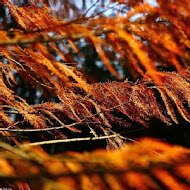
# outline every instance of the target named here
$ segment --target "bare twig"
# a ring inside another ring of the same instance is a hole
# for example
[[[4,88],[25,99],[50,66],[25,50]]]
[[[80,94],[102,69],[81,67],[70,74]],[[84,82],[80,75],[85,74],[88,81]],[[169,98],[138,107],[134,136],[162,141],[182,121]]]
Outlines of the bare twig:
[[[55,140],[50,140],[37,142],[24,144],[23,144],[18,147],[34,146],[45,145],[50,144],[63,143],[72,142],[83,141],[100,140],[114,138],[118,137],[124,140],[129,141],[130,141],[137,144],[143,148],[144,148],[158,155],[160,155],[159,153],[151,149],[146,147],[147,146],[144,146],[140,143],[132,139],[127,137],[124,137],[120,134],[116,133],[112,135],[100,136],[94,137],[78,138],[65,139]]]
[[[98,0],[90,7],[89,8],[84,14],[82,17],[86,17],[86,16],[91,9],[98,4],[96,3],[99,3],[99,0]]]
[[[53,140],[43,141],[31,143],[25,144],[20,145],[20,147],[28,146],[32,146],[45,145],[50,144],[61,143],[70,142],[85,141],[98,140],[107,139],[111,138],[120,137],[120,134],[113,134],[115,135],[102,136],[94,137],[78,138],[67,139]]]
[[[81,121],[79,122],[77,122],[67,125],[56,127],[43,128],[39,129],[10,129],[9,127],[7,128],[0,128],[0,131],[4,131],[15,132],[40,132],[45,131],[56,130],[60,129],[74,126],[81,123]],[[83,119],[84,120],[87,118]]]

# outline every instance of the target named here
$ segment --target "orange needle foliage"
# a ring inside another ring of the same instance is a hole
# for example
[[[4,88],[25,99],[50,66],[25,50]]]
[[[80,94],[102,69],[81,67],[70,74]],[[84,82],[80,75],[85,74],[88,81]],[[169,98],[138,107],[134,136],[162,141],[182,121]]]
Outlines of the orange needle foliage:
[[[1,185],[12,188],[20,187],[20,189],[55,189],[59,190],[66,189],[71,190],[78,189],[82,189],[86,190],[91,189],[111,189],[116,190],[135,189],[139,190],[158,189],[181,189],[185,190],[190,188],[189,178],[190,160],[189,161],[190,150],[179,146],[172,146],[162,142],[151,139],[144,139],[140,141],[132,144],[129,144],[121,150],[118,150],[106,152],[105,150],[97,150],[93,152],[79,153],[70,152],[68,153],[56,155],[49,155],[40,148],[35,146],[31,148],[27,146],[20,148],[15,148],[5,144],[1,143],[0,175]],[[27,184],[23,182],[27,179]]]
[[[127,135],[129,131],[154,127],[151,123],[154,119],[164,125],[176,125],[180,128],[181,123],[189,125],[190,121],[190,73],[189,69],[190,47],[189,34],[190,8],[188,0],[177,1],[179,0],[169,1],[157,0],[157,6],[153,6],[141,0],[128,0],[110,1],[106,8],[118,12],[110,18],[104,11],[88,17],[88,11],[79,18],[69,21],[60,17],[48,6],[46,1],[31,1],[28,5],[20,6],[8,0],[1,0],[0,4],[7,10],[7,15],[15,19],[15,27],[8,30],[4,23],[0,24],[0,81],[0,135],[7,144],[0,143],[0,186],[15,189],[135,189],[143,190],[154,189],[190,189],[190,150],[181,146],[173,146],[156,140],[146,139],[126,145],[126,138],[119,134]],[[121,65],[129,70],[135,79],[141,78],[138,82],[134,83],[127,80],[123,82],[110,82],[89,84],[77,67],[81,65],[80,60],[76,61],[71,52],[75,52],[81,60],[85,58],[80,50],[80,45],[86,45],[93,46],[102,62],[110,73],[118,79],[122,80],[122,74],[116,65]],[[40,146],[31,148],[31,146],[89,140],[89,141],[106,139],[107,147],[111,149],[119,149],[113,151],[99,150],[83,153],[70,152],[51,155],[44,151]],[[40,90],[44,96],[52,95],[57,98],[57,102],[51,101],[34,105],[30,105],[25,99],[15,95],[13,88],[16,84],[15,73],[22,77],[26,83]],[[117,2],[118,6],[111,7],[113,2]],[[8,143],[14,143],[15,147],[8,145]],[[121,6],[127,7],[126,11]],[[57,61],[57,55],[61,60]],[[176,72],[165,72],[171,70]],[[96,5],[98,0],[92,7]]]

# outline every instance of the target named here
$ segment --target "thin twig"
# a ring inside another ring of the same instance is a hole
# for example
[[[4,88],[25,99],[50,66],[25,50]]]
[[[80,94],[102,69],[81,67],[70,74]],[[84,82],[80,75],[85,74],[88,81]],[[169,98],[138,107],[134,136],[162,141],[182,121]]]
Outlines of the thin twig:
[[[42,128],[40,129],[10,129],[10,127],[6,128],[0,128],[0,131],[18,132],[40,132],[44,131],[57,130],[64,128],[66,128],[74,126],[80,124],[88,118],[95,116],[101,113],[102,111],[101,111],[99,112],[98,112],[92,115],[93,116],[88,116],[81,120],[81,121],[66,125],[64,125],[57,127]],[[111,107],[106,110],[104,110],[104,111],[108,111],[118,107],[122,107],[121,106],[126,104],[129,102],[124,102],[124,103]]]
[[[99,0],[98,0],[90,7],[89,8],[84,14],[82,17],[86,17],[87,13],[95,6],[96,6],[97,3],[99,3]]]
[[[94,137],[78,138],[65,139],[55,140],[50,140],[37,142],[24,144],[23,144],[18,147],[34,146],[45,145],[49,144],[62,143],[72,142],[83,141],[100,140],[113,138],[118,137],[122,139],[127,141],[127,140],[137,144],[143,148],[144,148],[158,155],[160,155],[159,153],[151,149],[146,147],[147,146],[144,146],[140,143],[130,138],[126,137],[124,137],[120,134],[114,133],[116,134],[111,135],[101,136]]]
[[[21,64],[17,61],[11,58],[8,59],[12,61],[21,67],[23,71],[27,73],[29,77],[31,77],[36,83],[41,85],[42,86],[49,88],[54,89],[54,88],[46,85],[40,82],[31,75],[30,74],[30,73],[26,71],[22,65],[23,64]]]
[[[64,128],[66,128],[74,126],[78,124],[81,124],[81,120],[80,122],[76,122],[71,124],[66,125],[57,127],[44,128],[36,129],[14,129],[4,128],[0,128],[0,131],[4,131],[15,132],[40,132],[45,131],[56,130]],[[87,118],[83,119],[84,120]]]
[[[25,144],[20,145],[20,147],[27,146],[33,146],[44,145],[51,144],[60,143],[71,142],[84,141],[99,140],[112,138],[121,136],[119,135],[121,134],[113,134],[115,135],[102,136],[94,137],[78,138],[67,139],[53,140],[43,141],[31,143]]]

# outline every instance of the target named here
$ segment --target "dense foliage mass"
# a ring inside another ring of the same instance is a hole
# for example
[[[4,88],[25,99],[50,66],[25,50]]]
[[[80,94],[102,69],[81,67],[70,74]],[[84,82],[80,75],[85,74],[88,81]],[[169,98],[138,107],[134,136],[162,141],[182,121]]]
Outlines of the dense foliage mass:
[[[0,0],[0,7],[0,99],[0,136],[2,141],[0,145],[0,187],[16,189],[166,189],[190,189],[189,177],[190,119],[190,77],[189,64],[190,50],[189,28],[190,13],[189,2],[185,0],[164,1],[160,0],[148,2],[139,0],[97,1],[88,2],[83,0],[80,5],[71,0],[41,1],[18,1]],[[163,143],[157,140],[149,139],[137,140],[145,136],[152,137],[167,141]],[[170,145],[166,143],[179,144],[180,146]],[[66,150],[74,151],[66,154]],[[88,150],[95,150],[91,153],[86,151]],[[104,149],[97,152],[97,148]]]

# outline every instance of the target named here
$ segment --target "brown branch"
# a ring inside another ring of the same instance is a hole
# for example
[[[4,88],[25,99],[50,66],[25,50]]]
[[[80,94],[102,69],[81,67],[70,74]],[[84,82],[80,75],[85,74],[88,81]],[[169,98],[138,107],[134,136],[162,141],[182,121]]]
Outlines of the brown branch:
[[[26,36],[31,34],[30,31],[29,33],[25,33],[25,37],[24,35],[23,38],[18,39],[16,38],[10,39],[0,40],[0,46],[17,45],[32,44],[38,42],[42,43],[46,43],[54,41],[60,41],[66,39],[78,40],[82,38],[84,38],[87,36],[83,33],[77,33],[77,32],[72,34],[68,34],[64,36],[62,35],[53,36],[45,35],[41,32],[38,33],[33,36],[33,38],[27,38]],[[94,31],[90,31],[92,32],[94,36],[99,36],[103,33],[107,33],[112,32],[111,30],[99,29],[98,29],[93,32]],[[43,32],[46,32],[51,32],[54,30],[45,29],[47,30]],[[63,26],[61,25],[57,25],[59,26],[54,26],[57,27]]]
[[[0,44],[1,46],[14,45],[29,44],[35,43],[37,42],[46,43],[52,41],[59,41],[64,39],[68,39],[68,38],[61,36],[49,37],[51,36],[44,36],[40,38],[39,37],[31,39],[31,38],[14,39],[12,39],[0,40]],[[80,38],[79,36],[77,39]]]

